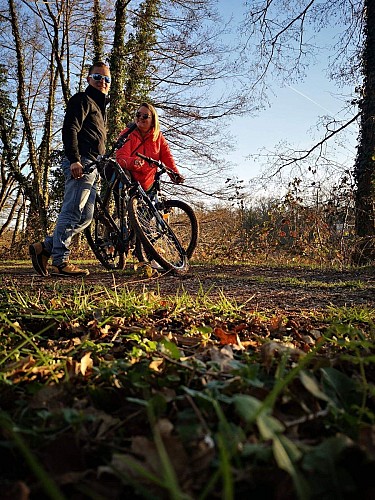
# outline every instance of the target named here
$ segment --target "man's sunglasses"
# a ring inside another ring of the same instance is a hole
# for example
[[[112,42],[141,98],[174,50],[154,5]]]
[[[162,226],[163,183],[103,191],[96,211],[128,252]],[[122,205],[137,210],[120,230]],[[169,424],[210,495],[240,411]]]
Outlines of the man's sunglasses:
[[[139,112],[137,112],[135,116],[137,117],[135,118],[141,118],[146,119],[151,118],[151,115],[144,113],[146,114],[143,114]]]
[[[111,82],[111,77],[103,75],[96,73],[88,75],[90,76],[88,77],[91,78],[96,81],[101,81],[103,78],[105,82],[105,83],[110,84]]]

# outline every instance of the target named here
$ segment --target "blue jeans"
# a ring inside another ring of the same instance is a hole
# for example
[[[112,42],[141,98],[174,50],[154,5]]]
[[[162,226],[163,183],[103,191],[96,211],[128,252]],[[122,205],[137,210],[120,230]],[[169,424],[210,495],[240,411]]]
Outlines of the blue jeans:
[[[70,166],[70,161],[66,158],[63,159],[62,166],[65,178],[65,187],[63,203],[56,225],[54,232],[52,236],[47,236],[44,242],[45,248],[51,255],[53,265],[59,266],[68,261],[70,253],[70,247],[73,236],[83,231],[91,222],[93,218],[95,197],[98,185],[98,173],[96,168],[91,172],[85,174],[85,167],[82,179],[73,179],[71,175]],[[82,158],[81,162],[84,167],[91,161],[86,158]]]

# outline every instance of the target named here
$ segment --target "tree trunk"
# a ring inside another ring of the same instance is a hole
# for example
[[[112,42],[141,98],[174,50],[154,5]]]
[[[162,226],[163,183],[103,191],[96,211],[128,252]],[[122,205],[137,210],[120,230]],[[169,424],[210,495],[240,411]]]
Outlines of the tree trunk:
[[[101,8],[100,4],[100,0],[94,0],[93,10],[92,25],[92,41],[94,48],[94,52],[93,63],[104,59],[104,54],[103,23],[104,17]]]
[[[160,0],[145,0],[140,6],[134,27],[135,29],[134,36],[129,39],[127,45],[127,59],[126,70],[127,76],[124,90],[125,102],[128,110],[123,110],[123,114],[131,112],[133,116],[135,110],[139,107],[142,102],[151,101],[149,96],[152,85],[151,86],[150,76],[152,64],[152,52],[155,48],[157,44],[157,39],[156,32],[158,24],[160,5]],[[129,120],[132,117],[128,116]]]
[[[116,5],[116,12],[113,45],[110,58],[110,68],[112,77],[110,106],[108,113],[108,130],[107,139],[109,148],[126,124],[124,124],[119,111],[123,106],[124,102],[124,39],[126,31],[127,6],[130,0],[117,0]]]
[[[375,138],[375,3],[371,0],[365,0],[364,19],[365,24],[364,33],[365,44],[363,55],[363,71],[364,75],[363,96],[361,103],[361,122],[358,152],[355,167],[355,176],[357,188],[356,195],[356,233],[362,239],[355,253],[355,261],[360,264],[366,263],[375,257]]]

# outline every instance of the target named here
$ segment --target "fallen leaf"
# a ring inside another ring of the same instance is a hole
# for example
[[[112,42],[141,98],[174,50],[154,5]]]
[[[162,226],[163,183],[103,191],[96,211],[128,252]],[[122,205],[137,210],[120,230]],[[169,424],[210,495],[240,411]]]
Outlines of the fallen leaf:
[[[15,362],[11,363],[9,363],[6,367],[7,371],[13,376],[14,374],[28,370],[33,366],[35,365],[35,361],[33,357],[32,356],[28,356],[22,358]]]
[[[89,373],[91,373],[93,366],[93,361],[91,358],[91,354],[92,353],[88,352],[81,358],[80,366],[80,370],[83,376],[84,376]]]
[[[223,330],[222,328],[216,327],[215,329],[214,327],[214,332],[215,336],[219,338],[221,344],[223,345],[230,344],[234,344],[241,345],[239,338],[237,333],[230,333]]]
[[[1,498],[4,500],[29,500],[30,496],[30,489],[25,482],[21,481],[16,482],[2,485],[2,493]]]
[[[169,419],[164,418],[160,418],[156,423],[155,426],[159,431],[161,436],[166,437],[172,436],[171,435],[174,427],[172,423]]]
[[[234,326],[234,332],[237,333],[243,331],[244,329],[248,329],[248,325],[245,323],[241,323],[241,324]]]
[[[162,367],[164,363],[164,359],[163,358],[160,358],[152,360],[149,366],[150,369],[157,372],[161,372],[162,371]]]
[[[266,343],[262,345],[261,350],[261,354],[263,361],[267,368],[269,368],[274,360],[279,356],[285,354],[294,361],[298,361],[302,356],[305,356],[305,354],[302,350],[294,348],[294,345],[289,345],[282,343],[271,341]]]
[[[276,317],[271,318],[271,320],[268,328],[270,332],[274,332],[279,331],[281,327],[283,322],[283,318],[279,316],[274,316]]]

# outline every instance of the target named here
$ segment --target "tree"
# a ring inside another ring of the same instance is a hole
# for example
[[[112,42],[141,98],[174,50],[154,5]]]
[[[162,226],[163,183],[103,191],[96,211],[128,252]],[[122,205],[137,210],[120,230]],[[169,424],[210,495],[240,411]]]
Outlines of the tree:
[[[108,142],[111,144],[122,128],[123,120],[121,110],[124,105],[124,94],[123,90],[124,84],[125,65],[124,62],[125,54],[124,39],[126,30],[127,6],[131,0],[117,0],[115,6],[115,15],[114,38],[109,62],[112,76],[111,93],[111,103],[108,120],[109,124]]]
[[[92,37],[94,49],[94,54],[93,61],[100,61],[104,59],[104,49],[103,30],[103,26],[104,16],[100,4],[100,0],[94,0],[93,10],[92,25],[91,32],[92,30]]]
[[[268,74],[272,71],[272,77],[279,76],[283,82],[303,78],[308,65],[319,52],[308,26],[313,26],[316,33],[330,26],[342,26],[338,41],[332,44],[332,55],[329,68],[331,78],[338,82],[352,82],[361,93],[360,99],[353,97],[349,99],[352,109],[350,118],[344,122],[336,122],[329,119],[326,123],[326,134],[307,151],[291,152],[279,155],[275,167],[279,170],[289,165],[300,164],[315,153],[322,158],[325,144],[334,137],[346,130],[349,125],[360,118],[360,132],[357,158],[353,168],[356,181],[356,231],[358,236],[374,238],[375,234],[375,189],[374,185],[375,169],[374,145],[375,135],[373,120],[375,113],[375,37],[374,29],[375,11],[374,3],[369,0],[343,0],[331,1],[303,0],[287,3],[281,0],[271,2],[262,0],[251,4],[246,20],[247,36],[246,45],[247,49],[256,40],[253,46],[259,56],[256,60],[256,76],[254,84],[262,98],[266,97]],[[359,103],[359,114],[354,108]],[[319,163],[316,159],[314,164],[317,168]],[[369,255],[375,255],[371,249]],[[361,256],[366,260],[363,251]]]
[[[14,160],[17,154],[16,145],[16,139],[17,131],[14,118],[15,114],[15,109],[7,94],[7,72],[5,66],[0,64],[0,134],[2,146],[0,160],[0,212],[2,215],[2,226],[0,229],[1,236],[10,225],[14,217],[17,210],[21,214],[20,203],[22,196],[22,190],[16,181],[17,175],[17,171]]]
[[[34,174],[30,185],[27,178],[17,168],[17,177],[28,198],[30,205],[29,220],[34,224],[37,219],[36,214],[42,219],[42,225],[45,224],[46,206],[48,198],[48,190],[43,190],[43,183],[44,177],[39,165],[37,148],[35,142],[32,124],[32,120],[30,115],[29,98],[27,87],[24,51],[24,45],[21,37],[20,28],[19,17],[13,0],[9,0],[9,11],[17,59],[17,77],[18,81],[17,98],[24,130],[24,137],[27,145],[29,165]],[[50,118],[50,109],[46,115],[47,122]],[[42,148],[44,157],[45,157],[46,145]],[[44,138],[49,132],[49,130],[45,130]]]
[[[157,42],[156,37],[157,23],[160,16],[160,0],[145,0],[141,4],[139,9],[134,17],[133,24],[134,32],[130,34],[126,46],[126,80],[124,90],[124,105],[122,109],[122,114],[126,120],[131,120],[134,111],[141,103],[150,100],[150,93],[152,89],[151,76],[156,69],[152,61],[152,55]]]
[[[365,0],[364,11],[364,24],[365,44],[363,52],[363,82],[362,95],[359,106],[361,111],[360,128],[360,134],[358,152],[355,168],[355,175],[357,187],[356,196],[356,224],[357,234],[362,237],[371,238],[375,238],[375,27],[375,3],[369,0]],[[369,245],[367,241],[359,253],[359,258],[365,260],[369,257],[375,258],[375,244]]]

